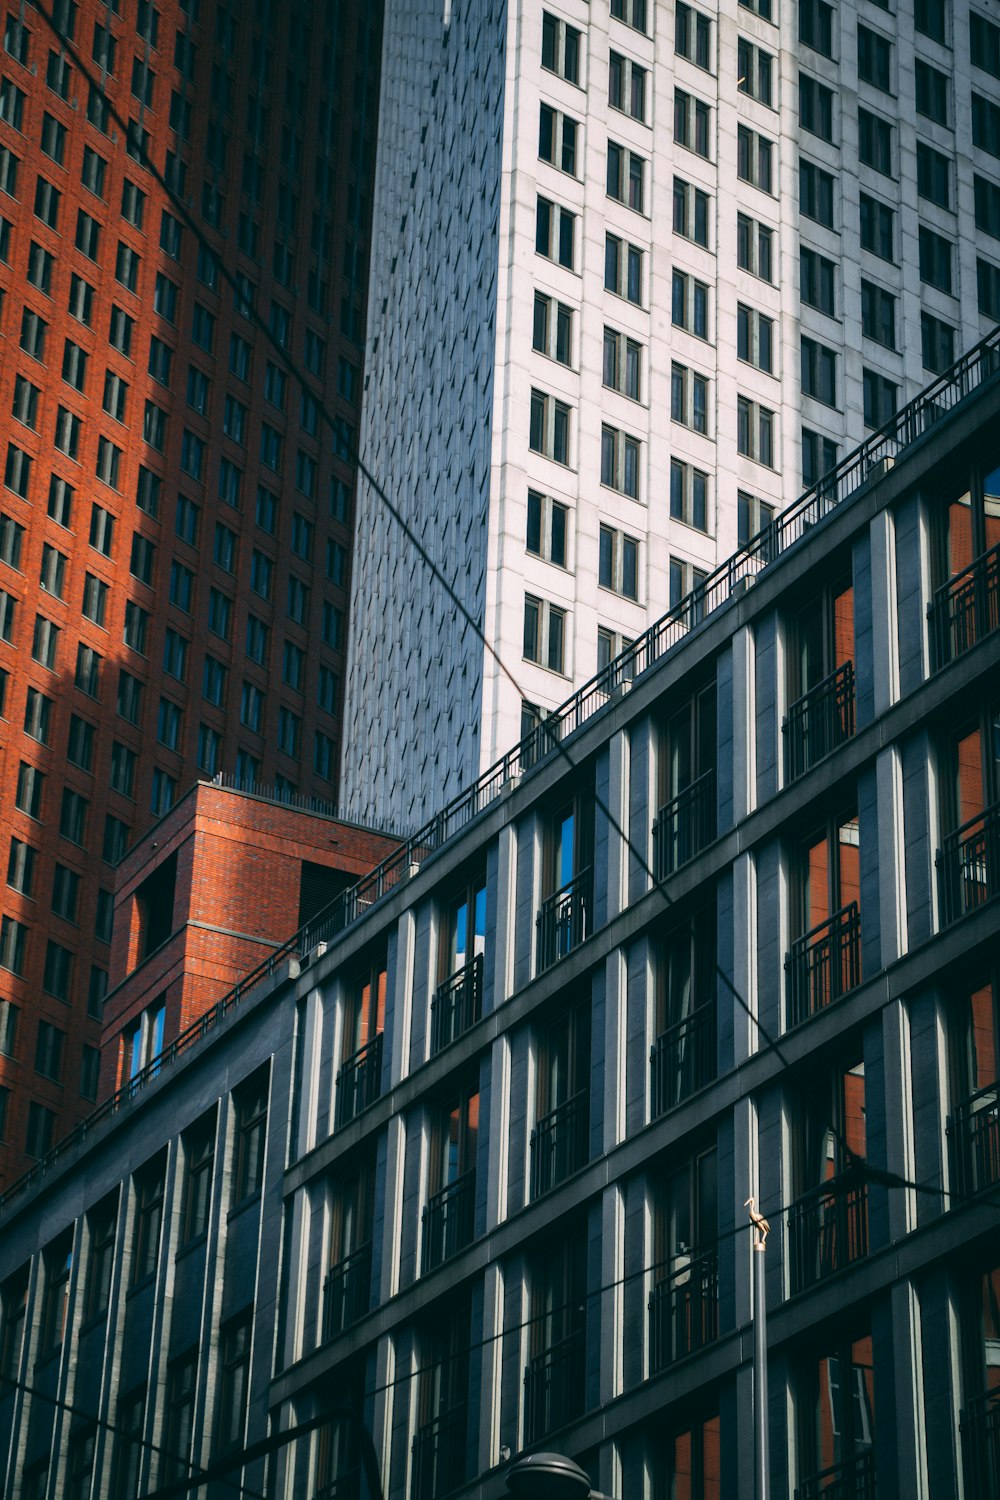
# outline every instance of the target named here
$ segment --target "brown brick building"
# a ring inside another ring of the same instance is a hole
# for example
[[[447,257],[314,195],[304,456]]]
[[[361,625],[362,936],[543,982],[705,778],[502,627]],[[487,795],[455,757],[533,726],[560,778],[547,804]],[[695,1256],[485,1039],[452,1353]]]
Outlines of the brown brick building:
[[[90,1108],[98,1092],[100,1022],[108,975],[116,867],[136,838],[201,776],[333,799],[336,791],[353,491],[352,455],[360,394],[381,6],[126,0],[54,0],[54,27],[37,8],[7,3],[0,18],[0,466],[0,806],[7,864],[0,935],[0,1181],[9,1178]]]

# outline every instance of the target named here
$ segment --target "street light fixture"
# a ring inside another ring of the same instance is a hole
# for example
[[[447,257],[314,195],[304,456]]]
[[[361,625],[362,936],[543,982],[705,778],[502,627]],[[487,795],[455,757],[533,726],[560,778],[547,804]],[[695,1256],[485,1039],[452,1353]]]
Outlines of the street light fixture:
[[[592,1493],[589,1475],[572,1459],[554,1452],[528,1454],[511,1465],[506,1472],[506,1485],[516,1500],[588,1500]]]

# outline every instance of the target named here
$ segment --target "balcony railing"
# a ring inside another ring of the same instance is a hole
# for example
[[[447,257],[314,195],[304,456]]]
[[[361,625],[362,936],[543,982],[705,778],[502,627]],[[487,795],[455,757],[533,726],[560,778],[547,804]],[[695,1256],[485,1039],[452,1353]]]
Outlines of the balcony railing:
[[[531,1193],[533,1199],[549,1191],[584,1166],[589,1158],[589,1093],[585,1088],[552,1110],[538,1121],[531,1134]]]
[[[313,1500],[357,1500],[362,1491],[362,1468],[360,1464],[348,1469],[319,1488],[314,1493]]]
[[[474,1234],[475,1187],[475,1170],[470,1170],[450,1183],[430,1197],[423,1211],[423,1270],[429,1271],[456,1254],[471,1242]]]
[[[855,732],[855,683],[853,662],[847,661],[801,697],[790,705],[784,725],[787,780],[791,781],[800,776],[842,744],[853,737]]]
[[[791,1206],[788,1219],[790,1277],[792,1294],[796,1293],[868,1256],[868,1218],[867,1185],[856,1173],[848,1172],[809,1192]]]
[[[480,1019],[482,1013],[483,957],[481,952],[439,986],[431,1003],[431,1055],[436,1054],[455,1041]]]
[[[974,1398],[960,1416],[960,1428],[963,1447],[965,1490],[966,1500],[997,1500],[1000,1495],[1000,1388],[994,1388]]]
[[[414,1437],[412,1448],[413,1463],[412,1467],[411,1500],[437,1500],[463,1484],[467,1476],[466,1447],[467,1423],[467,1404],[462,1402],[419,1428]]]
[[[714,767],[703,774],[677,795],[660,810],[653,825],[654,872],[657,880],[664,880],[706,848],[716,838],[716,778]]]
[[[585,1407],[585,1333],[580,1329],[530,1359],[524,1375],[525,1403],[525,1443],[528,1447],[544,1436],[583,1414]]]
[[[994,1083],[977,1091],[957,1106],[948,1121],[947,1129],[952,1145],[952,1158],[956,1193],[960,1196],[968,1196],[1000,1182],[1000,1084]]]
[[[717,1072],[715,1006],[712,1002],[701,1005],[688,1016],[670,1027],[658,1037],[650,1052],[651,1080],[651,1115],[656,1118],[673,1108],[713,1080]]]
[[[851,902],[795,941],[785,961],[788,990],[788,1027],[795,1026],[827,1007],[858,986],[861,976],[860,915],[857,903]]]
[[[335,1128],[341,1128],[377,1100],[381,1092],[381,1083],[383,1048],[383,1033],[379,1032],[364,1046],[344,1062],[338,1071],[336,1085]]]
[[[873,1448],[863,1448],[847,1459],[803,1480],[795,1492],[796,1500],[876,1500],[876,1490],[874,1452]]]
[[[714,1341],[718,1337],[719,1321],[718,1256],[714,1249],[689,1260],[684,1266],[676,1266],[670,1276],[655,1284],[649,1297],[650,1345],[650,1371],[657,1374],[676,1361]]]
[[[372,1246],[369,1242],[346,1256],[330,1268],[324,1285],[325,1321],[326,1339],[334,1337],[350,1327],[370,1310],[371,1294]]]
[[[937,857],[939,873],[942,923],[948,925],[1000,895],[1000,803],[995,803],[946,836]]]
[[[592,931],[592,907],[593,871],[588,866],[553,895],[544,901],[536,919],[537,937],[537,972],[542,972],[582,943]]]
[[[937,671],[969,650],[986,636],[1000,627],[1000,543],[939,587],[928,610],[933,667]]]

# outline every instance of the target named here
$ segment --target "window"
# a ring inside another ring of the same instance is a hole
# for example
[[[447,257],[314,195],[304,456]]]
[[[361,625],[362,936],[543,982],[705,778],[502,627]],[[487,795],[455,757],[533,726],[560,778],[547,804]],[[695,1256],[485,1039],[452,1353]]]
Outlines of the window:
[[[28,929],[23,924],[8,916],[3,916],[0,920],[0,966],[19,976],[23,976],[24,960]]]
[[[646,68],[612,50],[609,59],[609,106],[645,123],[648,74]]]
[[[829,228],[834,227],[834,176],[810,161],[800,159],[799,173],[800,195],[800,210],[803,215]]]
[[[775,420],[773,411],[739,395],[737,401],[737,449],[739,453],[769,467],[774,467],[775,443]]]
[[[334,779],[336,764],[336,744],[330,737],[321,731],[317,730],[314,735],[314,752],[313,767],[316,774],[329,781]]]
[[[20,165],[20,160],[7,146],[0,146],[0,191],[4,192],[13,197],[17,197],[17,172]]]
[[[186,677],[188,647],[190,642],[171,627],[166,628],[164,643],[163,671],[180,681],[184,681]]]
[[[200,482],[203,474],[206,446],[205,442],[189,430],[184,428],[182,436],[180,465],[182,470],[195,480]]]
[[[891,349],[896,348],[895,325],[895,297],[884,289],[862,278],[861,286],[862,296],[862,330],[864,336]]]
[[[709,530],[708,501],[708,474],[690,464],[677,459],[672,459],[670,469],[670,514],[672,518],[705,533]]]
[[[891,92],[891,76],[892,44],[888,39],[864,25],[859,25],[857,38],[858,68],[859,79],[885,92]]]
[[[942,125],[948,125],[948,82],[947,75],[918,58],[915,62],[915,100],[917,113],[926,117]]]
[[[57,412],[54,437],[54,447],[72,459],[76,459],[82,425],[82,419],[61,405]]]
[[[40,393],[39,388],[34,385],[24,376],[18,374],[15,378],[15,383],[12,413],[15,419],[33,430],[37,430],[37,414],[38,400]]]
[[[34,209],[35,216],[52,230],[57,230],[61,194],[55,186],[39,175],[36,182]]]
[[[536,291],[534,297],[534,311],[532,348],[566,365],[572,364],[573,309],[549,296]]]
[[[533,451],[544,455],[563,465],[568,465],[570,458],[570,409],[568,405],[543,392],[532,390],[530,401],[529,447]]]
[[[88,802],[82,795],[69,788],[64,788],[61,807],[59,830],[60,835],[81,846],[85,843],[86,822],[88,809]]]
[[[675,25],[674,42],[675,52],[707,70],[711,70],[711,21],[709,17],[680,0],[675,7]]]
[[[974,173],[974,202],[976,227],[994,238],[1000,238],[1000,187]]]
[[[773,504],[764,501],[741,489],[737,495],[738,546],[745,547],[769,527],[774,518],[775,508]],[[771,553],[769,548],[763,552],[764,561],[770,560]]]
[[[253,1312],[252,1307],[229,1321],[221,1330],[220,1343],[220,1359],[219,1401],[217,1409],[216,1445],[219,1452],[231,1450],[244,1442],[249,1391]]]
[[[299,624],[305,624],[308,609],[309,595],[309,590],[302,580],[293,575],[288,578],[287,611],[288,617],[293,621]]]
[[[599,534],[599,585],[633,600],[638,600],[639,541],[619,531],[601,524]]]
[[[105,618],[109,586],[94,575],[88,572],[85,577],[82,605],[82,612],[84,617],[103,627]]]
[[[523,655],[526,660],[538,663],[557,673],[564,673],[566,611],[543,600],[526,594],[524,606]]]
[[[220,708],[224,705],[227,675],[227,668],[219,661],[206,653],[204,661],[202,690],[204,698],[210,703]]]
[[[577,152],[580,127],[577,121],[543,103],[540,105],[538,158],[553,165],[572,176],[577,176]]]
[[[70,988],[72,976],[73,954],[54,940],[47,941],[43,977],[43,989],[59,1001],[69,1004],[70,999]]]
[[[640,213],[644,212],[645,170],[646,164],[645,159],[634,152],[613,142],[609,142],[607,156],[607,195]]]
[[[737,350],[738,358],[749,363],[766,372],[773,374],[774,345],[773,320],[750,306],[740,303],[737,307]]]
[[[88,146],[84,146],[84,150],[81,175],[82,185],[98,198],[104,199],[104,187],[108,162]]]
[[[774,281],[773,230],[743,214],[737,214],[737,262],[739,267],[769,283]],[[675,298],[677,272],[675,272]]]
[[[740,36],[738,40],[737,87],[739,91],[756,99],[767,106],[771,106],[775,58],[770,54]]]
[[[832,60],[833,54],[832,40],[833,36],[833,7],[824,0],[799,0],[799,41]]]
[[[38,1354],[43,1356],[58,1348],[62,1343],[66,1327],[70,1281],[73,1266],[72,1235],[71,1230],[43,1251],[41,1311]],[[51,1143],[51,1125],[55,1116],[46,1109],[49,1129],[39,1120],[40,1128],[36,1128],[32,1144],[35,1148],[44,1145],[44,1150],[29,1149],[28,1155],[42,1155]]]
[[[36,849],[13,836],[10,841],[7,877],[7,884],[27,897],[31,898],[32,892]]]
[[[199,725],[197,759],[198,768],[208,777],[214,777],[220,768],[222,751],[222,737],[217,731],[203,723]]]
[[[837,356],[833,350],[813,339],[803,335],[800,340],[802,393],[835,408],[837,402],[836,379],[836,366]]]
[[[131,350],[134,327],[134,319],[128,315],[119,307],[113,306],[111,310],[108,339],[111,346],[127,358],[131,358]]]
[[[89,328],[92,324],[92,316],[94,289],[81,277],[75,273],[71,276],[68,309],[69,315]]]
[[[317,703],[324,712],[331,714],[336,714],[340,696],[340,680],[338,674],[325,666],[320,666],[317,682]]]
[[[102,857],[107,862],[113,866],[118,864],[124,857],[128,849],[130,827],[110,814],[106,816],[105,822]]]
[[[96,261],[98,257],[101,225],[82,209],[78,210],[75,240],[76,248],[89,258]]]
[[[1000,79],[1000,26],[975,11],[970,11],[969,16],[971,38],[971,55],[974,65]]]
[[[802,128],[828,142],[833,142],[833,90],[800,71],[799,78],[799,117]]]
[[[709,286],[684,272],[674,269],[672,276],[672,322],[674,326],[683,328],[701,338],[708,339],[708,312]]]
[[[49,543],[43,543],[39,580],[41,589],[60,599],[64,598],[64,587],[67,558]]]
[[[326,644],[338,651],[343,650],[344,634],[344,612],[332,605],[328,600],[323,603],[322,628],[322,637]]]
[[[0,82],[0,120],[20,132],[22,128],[23,112],[25,97],[24,92],[5,76]],[[46,112],[43,122],[43,140],[45,131],[45,122],[52,118]]]
[[[123,219],[137,229],[141,230],[143,226],[144,212],[146,196],[137,185],[126,179],[123,183],[122,194],[121,215]]]
[[[800,293],[802,302],[817,309],[831,317],[835,316],[835,263],[815,251],[802,247],[800,251]]]
[[[103,657],[93,648],[80,641],[78,645],[75,678],[75,686],[86,694],[96,699],[99,695],[100,675]]]
[[[610,0],[610,10],[611,16],[622,21],[636,30],[645,34],[647,30],[647,0]]]
[[[674,88],[674,136],[676,143],[707,159],[710,155],[711,125],[711,109],[708,104],[682,90]],[[611,169],[609,153],[609,195],[615,197],[622,196],[613,192],[610,185]]]
[[[58,1083],[61,1082],[65,1033],[60,1029],[43,1020],[39,1020],[37,1030],[35,1060],[35,1072]]]
[[[230,337],[229,370],[244,382],[248,382],[250,377],[251,357],[250,345],[238,335],[234,333]]]
[[[603,383],[608,388],[617,390],[633,400],[641,401],[642,357],[642,347],[638,342],[611,328],[604,326]]]
[[[153,1274],[156,1268],[164,1208],[166,1166],[165,1157],[160,1157],[137,1171],[133,1178],[135,1206],[130,1274],[130,1283],[133,1287]]]
[[[175,779],[170,776],[160,767],[154,767],[151,786],[151,811],[155,818],[163,815],[170,810],[176,799],[177,784]]]
[[[640,477],[640,440],[606,424],[602,428],[601,453],[601,483],[634,499],[639,499]]]
[[[137,724],[141,716],[143,684],[124,669],[120,669],[117,699],[117,713],[129,722]]]
[[[894,213],[893,209],[864,193],[860,193],[860,234],[862,248],[890,262],[894,260]],[[918,164],[920,149],[918,145]]]
[[[802,482],[804,487],[808,488],[816,484],[837,465],[837,446],[832,440],[803,427],[801,433],[802,453]]]
[[[60,630],[52,621],[41,615],[36,615],[33,637],[32,650],[32,658],[41,665],[51,670],[55,669],[57,649]]]
[[[48,745],[50,741],[52,700],[36,688],[29,686],[26,691],[26,697],[24,721],[24,733],[43,744]]]
[[[17,604],[16,598],[5,591],[0,591],[0,638],[9,643],[12,642]]]
[[[947,238],[922,225],[919,228],[919,265],[921,281],[950,294],[952,290],[952,244]]]
[[[283,436],[275,429],[264,421],[261,425],[260,444],[260,459],[264,465],[276,472],[280,472],[282,463]],[[340,454],[346,458],[347,454]]]
[[[109,782],[112,789],[129,799],[133,799],[137,757],[136,753],[118,741],[113,741],[111,750]]]
[[[23,1269],[8,1277],[0,1288],[0,1301],[2,1308],[0,1315],[0,1378],[7,1380],[16,1380],[19,1374],[24,1346],[24,1335],[27,1324],[27,1314],[30,1277],[30,1265],[25,1265]],[[0,1127],[0,1137],[6,1138],[6,1132]]]
[[[935,373],[939,373],[947,369],[955,361],[955,344],[956,334],[954,328],[926,312],[921,312],[921,338],[922,360],[924,368]]]
[[[33,766],[22,761],[19,766],[15,804],[19,810],[36,820],[40,818],[42,795],[45,778],[44,774]]]
[[[581,35],[577,29],[547,12],[543,12],[542,25],[542,67],[557,74],[573,84],[579,84],[580,49]]]
[[[156,549],[154,544],[147,538],[137,532],[133,534],[130,558],[130,571],[135,578],[148,585],[152,585]]]
[[[69,95],[71,69],[68,59],[60,53],[49,51],[46,70],[46,84],[49,89],[63,99],[67,99]]]
[[[673,231],[705,248],[709,248],[709,195],[691,184],[675,176],[673,180],[672,209]]]
[[[971,96],[973,145],[1000,159],[1000,106],[974,91]]]
[[[977,276],[978,308],[981,315],[989,318],[995,322],[1000,322],[1000,267],[981,258],[977,258]]]
[[[27,277],[28,282],[46,295],[50,295],[52,271],[54,263],[54,255],[32,240],[29,250]]]
[[[858,113],[859,149],[859,158],[862,164],[869,166],[883,175],[892,176],[892,127],[890,123],[860,107]]]
[[[670,557],[669,562],[669,608],[675,609],[686,601],[685,613],[689,627],[696,625],[704,618],[704,585],[708,574],[685,559]]]
[[[250,585],[252,590],[265,599],[270,599],[273,586],[274,562],[264,554],[254,549],[251,559]]]
[[[863,402],[864,420],[867,427],[875,429],[879,428],[891,420],[898,408],[898,385],[879,373],[866,368],[863,371]]]
[[[75,389],[82,392],[84,388],[89,355],[69,338],[65,342],[62,369],[62,377],[64,381]]]
[[[177,751],[180,747],[182,734],[182,712],[178,706],[166,698],[160,698],[157,721],[157,740],[168,749]]]
[[[605,257],[605,289],[641,307],[643,299],[643,251],[613,235],[607,233]]]
[[[917,142],[917,179],[919,196],[946,209],[950,208],[950,165],[948,156],[923,143]]]
[[[773,142],[741,125],[737,127],[737,173],[739,180],[746,182],[769,194],[773,191]]]
[[[148,629],[150,617],[148,612],[132,600],[127,600],[125,608],[123,638],[126,645],[140,654],[145,654]]]
[[[708,434],[708,379],[675,361],[671,368],[671,419],[691,428],[698,433]]]
[[[527,505],[526,551],[564,568],[567,564],[567,532],[569,512],[567,507],[536,491],[529,490]]]
[[[293,642],[286,640],[283,645],[282,662],[282,681],[296,691],[301,691],[304,684],[306,659],[304,650]]]

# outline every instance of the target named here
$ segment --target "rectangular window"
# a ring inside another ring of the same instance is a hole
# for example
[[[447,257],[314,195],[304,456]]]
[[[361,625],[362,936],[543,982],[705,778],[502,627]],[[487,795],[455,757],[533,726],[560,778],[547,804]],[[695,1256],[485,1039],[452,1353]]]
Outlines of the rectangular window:
[[[643,251],[614,235],[606,234],[605,267],[605,289],[641,307],[643,298]]]
[[[894,261],[894,209],[864,193],[860,193],[860,235],[862,248],[889,262]]]
[[[774,374],[774,320],[746,304],[739,303],[737,307],[737,357],[770,374]]]
[[[919,272],[921,281],[949,294],[952,292],[952,244],[949,239],[922,225],[919,228]]]
[[[536,291],[534,297],[534,310],[532,348],[568,366],[572,364],[573,338],[573,311],[570,307],[543,293]]]
[[[773,230],[743,214],[737,214],[737,260],[738,266],[765,281],[773,284],[774,274]]]
[[[672,518],[707,534],[709,528],[708,499],[708,474],[685,462],[673,458],[670,470],[670,513]]]
[[[612,50],[609,59],[609,106],[645,123],[648,83],[648,71],[637,63]]]
[[[120,668],[117,698],[117,713],[128,722],[137,725],[141,717],[143,684],[131,674]]]
[[[893,418],[898,408],[898,385],[877,372],[866,368],[863,371],[863,406],[865,426],[874,429],[880,428]]]
[[[566,22],[544,11],[542,21],[542,67],[575,84],[579,84],[581,40],[581,32]]]
[[[606,190],[609,197],[640,213],[644,213],[646,160],[635,152],[609,140],[607,154]]]
[[[150,614],[133,600],[127,600],[125,608],[123,638],[126,645],[140,654],[145,654]]]
[[[970,26],[971,56],[973,65],[1000,79],[1000,26],[974,10],[969,12]]]
[[[697,66],[710,71],[712,66],[711,19],[682,0],[678,0],[675,9],[675,21],[674,44],[675,53],[686,58]]]
[[[578,151],[582,137],[581,127],[577,121],[542,102],[540,106],[538,155],[540,160],[550,163],[569,175],[578,176]]]
[[[941,373],[955,362],[956,332],[954,328],[926,312],[921,312],[921,337],[922,359],[924,368],[934,373]]]
[[[641,445],[640,440],[606,424],[602,428],[601,457],[601,484],[635,499],[639,499]]]
[[[774,467],[775,448],[775,417],[773,411],[743,396],[737,396],[737,452],[768,467]]]
[[[768,107],[772,106],[772,94],[776,73],[774,56],[741,36],[738,40],[737,87],[739,91],[757,100]]]
[[[914,22],[916,30],[942,44],[946,44],[946,10],[944,0],[915,0],[914,9]]]
[[[862,331],[864,336],[892,350],[896,347],[895,297],[887,291],[863,278],[861,283],[862,301]]]
[[[707,340],[709,336],[708,321],[709,287],[689,274],[675,269],[672,274],[672,322],[674,326],[683,328],[700,338]]]
[[[526,551],[562,567],[567,566],[567,536],[569,511],[567,507],[536,491],[529,490],[527,504]]]
[[[29,685],[26,691],[24,722],[24,733],[44,745],[49,745],[50,739],[53,701],[37,689]]]
[[[19,766],[15,804],[19,810],[37,821],[40,817],[45,775],[34,766],[22,761]]]
[[[977,258],[977,278],[978,308],[981,315],[989,318],[994,322],[1000,322],[1000,267],[981,258]]]
[[[706,435],[708,431],[708,379],[676,361],[671,366],[671,419],[691,428],[695,431]]]
[[[802,335],[800,341],[801,382],[803,394],[832,407],[837,406],[836,352],[814,339]]]
[[[892,127],[889,122],[860,107],[858,111],[859,157],[861,163],[886,176],[892,176]]]
[[[538,663],[557,673],[563,673],[566,629],[566,612],[548,602],[525,594],[524,614],[523,655],[526,660]]]
[[[674,99],[674,139],[677,144],[706,159],[710,159],[711,137],[711,108],[707,103],[680,89],[675,88]],[[610,190],[610,161],[609,157],[609,196],[619,196]]]
[[[974,174],[974,203],[976,227],[993,238],[1000,238],[1000,186],[982,177],[978,174]]]
[[[529,447],[533,451],[544,455],[563,465],[568,465],[570,460],[570,406],[539,390],[532,390],[530,401]]]
[[[95,649],[80,641],[78,645],[75,678],[75,687],[94,699],[99,697],[100,674],[103,658]]]
[[[918,58],[915,62],[915,100],[917,113],[942,125],[948,125],[948,79],[946,74]]]
[[[809,76],[800,72],[799,77],[799,116],[802,129],[828,142],[833,142],[833,108],[834,96],[832,90]]]
[[[24,962],[28,930],[23,924],[8,916],[3,916],[0,922],[0,966],[19,976],[23,976]]]
[[[740,180],[756,187],[770,195],[773,191],[773,165],[774,147],[772,142],[765,137],[742,126],[737,126],[737,175]]]
[[[802,482],[804,487],[808,488],[818,483],[820,479],[836,467],[837,461],[837,445],[831,440],[805,427],[801,431],[802,455]]]
[[[673,180],[672,205],[672,223],[673,231],[705,248],[709,248],[709,218],[710,198],[706,192],[675,176]]]
[[[206,1232],[209,1219],[211,1191],[214,1166],[215,1134],[215,1117],[214,1112],[183,1134],[182,1139],[184,1174],[181,1192],[181,1213],[180,1244],[185,1245]],[[192,1371],[192,1401],[193,1397],[193,1375]]]
[[[643,348],[638,342],[611,328],[604,326],[603,383],[607,388],[616,390],[636,401],[641,400],[642,360]]]
[[[857,38],[858,73],[859,79],[885,92],[891,92],[892,58],[892,44],[888,39],[866,26],[859,24]]]
[[[835,317],[835,263],[817,252],[803,246],[800,250],[800,295],[803,303],[816,308],[830,317]]]
[[[32,893],[36,852],[34,848],[13,836],[10,841],[7,876],[7,884],[13,889],[30,898]]]
[[[799,173],[800,197],[800,210],[802,215],[830,228],[834,228],[834,180],[833,175],[811,162],[800,158]]]
[[[632,600],[638,600],[639,541],[609,526],[601,525],[599,532],[599,585]]]
[[[832,60],[833,54],[833,7],[824,0],[799,0],[799,41]]]
[[[1000,105],[974,91],[972,91],[972,123],[973,145],[1000,159]]]

